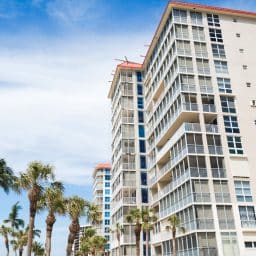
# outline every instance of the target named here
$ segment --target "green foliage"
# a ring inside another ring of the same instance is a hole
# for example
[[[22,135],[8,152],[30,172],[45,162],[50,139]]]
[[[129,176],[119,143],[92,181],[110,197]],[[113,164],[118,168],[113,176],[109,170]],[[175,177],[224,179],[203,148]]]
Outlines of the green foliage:
[[[15,177],[14,177],[12,169],[9,167],[7,165],[4,159],[0,159],[0,186],[7,194],[11,188],[12,188],[14,180]]]

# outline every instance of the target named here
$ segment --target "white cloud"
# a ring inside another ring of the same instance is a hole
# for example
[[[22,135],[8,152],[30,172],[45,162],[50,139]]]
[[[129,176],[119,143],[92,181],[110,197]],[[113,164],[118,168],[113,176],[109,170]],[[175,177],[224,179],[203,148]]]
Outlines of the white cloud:
[[[47,4],[47,12],[49,16],[53,17],[62,22],[64,22],[69,23],[92,18],[99,15],[98,0],[53,0]]]
[[[57,177],[68,183],[77,184],[84,184],[90,182],[92,169],[99,162],[106,162],[111,160],[111,136],[110,113],[110,102],[107,98],[109,87],[110,74],[117,64],[114,59],[130,53],[135,54],[129,57],[133,59],[140,54],[147,35],[135,35],[124,35],[120,37],[81,37],[70,40],[64,39],[42,41],[40,44],[25,48],[12,48],[6,51],[4,41],[0,50],[0,118],[1,122],[0,131],[0,156],[6,158],[7,162],[16,170],[24,170],[28,162],[36,159],[55,164]],[[12,40],[33,42],[32,38],[14,38]]]

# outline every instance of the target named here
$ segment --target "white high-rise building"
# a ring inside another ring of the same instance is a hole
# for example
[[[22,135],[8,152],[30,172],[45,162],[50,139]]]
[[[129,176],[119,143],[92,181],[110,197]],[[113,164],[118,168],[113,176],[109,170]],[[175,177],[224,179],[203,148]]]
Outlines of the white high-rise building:
[[[169,2],[165,10],[142,65],[129,62],[124,62],[118,66],[111,87],[109,95],[112,101],[113,142],[112,146],[113,154],[112,184],[113,192],[113,208],[111,212],[113,223],[119,222],[125,226],[125,215],[132,204],[126,205],[126,197],[134,197],[130,192],[136,191],[136,204],[132,207],[142,207],[141,188],[141,173],[139,125],[139,111],[143,112],[143,136],[145,122],[146,153],[147,157],[145,177],[145,190],[149,189],[149,206],[153,208],[158,216],[151,237],[151,255],[172,255],[172,233],[165,228],[169,225],[167,219],[175,213],[181,221],[180,226],[185,227],[185,233],[177,231],[177,255],[188,256],[251,256],[256,255],[256,138],[256,53],[255,49],[256,35],[256,13],[181,2]],[[132,241],[128,225],[122,241],[123,255],[132,255],[127,250]],[[138,99],[137,81],[135,76],[143,74],[143,86],[139,90],[144,94]],[[117,245],[114,239],[110,246],[114,252]],[[123,184],[127,180],[132,180],[133,186]],[[131,152],[129,148],[136,148]]]
[[[98,206],[99,209],[102,213],[101,223],[94,225],[93,226],[96,230],[97,234],[103,236],[107,240],[106,251],[107,254],[110,250],[110,213],[111,191],[111,165],[109,164],[98,164],[95,168],[93,172],[93,181],[94,179],[93,188],[93,203]]]

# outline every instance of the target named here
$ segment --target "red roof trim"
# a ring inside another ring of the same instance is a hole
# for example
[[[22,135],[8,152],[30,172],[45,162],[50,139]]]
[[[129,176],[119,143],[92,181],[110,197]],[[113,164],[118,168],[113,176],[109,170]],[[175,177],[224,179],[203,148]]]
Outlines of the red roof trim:
[[[107,168],[111,168],[111,164],[107,164],[109,163],[105,164],[99,164],[94,168],[97,169],[102,169]]]
[[[218,7],[206,5],[197,4],[184,2],[174,1],[170,1],[169,4],[183,6],[185,7],[198,8],[211,10],[223,12],[235,14],[239,14],[252,16],[256,16],[256,12],[245,11],[233,9],[228,8]]]
[[[142,68],[142,64],[128,61],[124,61],[126,62],[123,62],[117,65],[118,68],[123,68],[136,69],[140,69]]]

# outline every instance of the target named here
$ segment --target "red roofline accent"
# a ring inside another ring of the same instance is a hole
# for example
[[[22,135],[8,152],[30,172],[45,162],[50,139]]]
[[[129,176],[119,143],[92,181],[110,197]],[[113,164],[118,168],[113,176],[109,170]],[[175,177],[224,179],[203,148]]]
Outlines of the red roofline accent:
[[[111,168],[111,164],[105,163],[107,164],[102,163],[104,164],[100,164],[96,165],[95,169],[100,169]]]
[[[136,69],[140,69],[142,68],[142,64],[128,61],[125,61],[117,65],[117,68],[123,68]]]
[[[142,65],[144,66],[153,42],[159,30],[164,17],[169,7],[185,7],[206,10],[220,12],[230,14],[245,16],[254,17],[256,18],[256,12],[245,11],[227,8],[212,6],[208,5],[204,5],[192,3],[185,2],[175,1],[170,0],[167,4],[163,13],[161,19],[159,23],[152,39],[150,45],[148,49]]]

